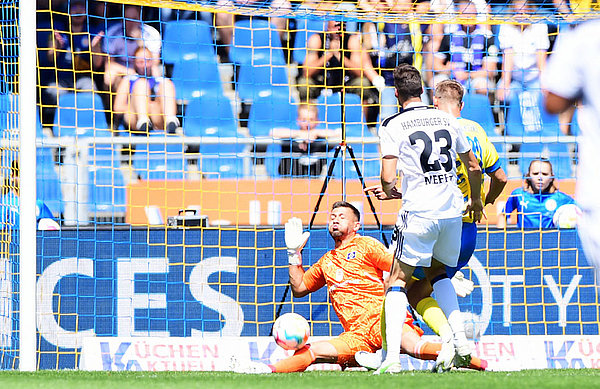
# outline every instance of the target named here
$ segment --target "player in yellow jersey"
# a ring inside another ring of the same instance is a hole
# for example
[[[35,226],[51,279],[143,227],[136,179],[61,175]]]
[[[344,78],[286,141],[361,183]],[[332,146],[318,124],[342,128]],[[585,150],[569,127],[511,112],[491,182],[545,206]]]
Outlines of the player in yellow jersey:
[[[460,117],[460,113],[464,105],[463,101],[464,89],[461,84],[453,80],[445,80],[437,84],[435,91],[434,102],[436,107],[456,117],[459,121],[483,172],[487,174],[491,179],[488,193],[484,195],[483,180],[481,191],[484,204],[493,204],[502,191],[507,181],[506,174],[500,166],[498,153],[479,124],[475,122]],[[446,318],[434,299],[430,297],[433,290],[431,284],[427,281],[421,268],[417,268],[413,274],[414,281],[407,289],[407,296],[410,304],[423,318],[430,328],[444,339],[453,336]],[[453,278],[462,267],[466,266],[476,247],[477,225],[468,214],[463,217],[461,248],[457,267],[447,267],[448,277]],[[457,164],[457,183],[466,202],[470,192],[470,188],[465,166],[458,159]],[[356,357],[361,364],[369,368],[377,368],[380,356],[372,356],[362,353]],[[372,192],[379,200],[386,200],[390,199],[383,191],[380,185],[365,188],[365,192]],[[461,281],[452,280],[458,293],[457,286],[461,285]]]
[[[250,373],[282,373],[303,371],[313,363],[336,363],[343,367],[358,366],[354,358],[355,353],[359,351],[374,352],[382,347],[382,339],[380,326],[380,316],[385,294],[383,274],[390,270],[393,258],[384,245],[374,238],[361,236],[357,233],[360,227],[360,212],[351,204],[341,200],[333,204],[329,220],[329,232],[335,242],[335,248],[329,251],[305,272],[302,266],[301,251],[309,236],[309,232],[302,232],[302,221],[297,218],[290,219],[285,226],[285,238],[288,249],[290,284],[294,297],[302,297],[327,285],[333,307],[344,329],[343,333],[332,339],[310,343],[290,357],[271,365],[254,362],[238,368],[234,367],[234,371]],[[413,325],[412,315],[408,314],[403,330],[402,348],[405,353],[420,359],[435,360],[441,349],[441,343],[428,342],[421,339],[422,330]],[[471,368],[482,369],[486,362],[473,358]]]

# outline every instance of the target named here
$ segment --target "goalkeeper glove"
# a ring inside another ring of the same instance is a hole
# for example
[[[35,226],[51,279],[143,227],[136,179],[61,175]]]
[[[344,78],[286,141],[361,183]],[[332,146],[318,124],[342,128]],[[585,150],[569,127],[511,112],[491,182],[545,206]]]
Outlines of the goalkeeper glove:
[[[457,296],[461,297],[465,297],[469,295],[473,292],[474,288],[474,283],[470,280],[465,278],[462,272],[458,271],[451,280],[452,283],[456,292]]]
[[[303,233],[302,222],[300,218],[290,218],[285,224],[285,239],[288,255],[288,261],[290,265],[302,265],[300,253],[307,241],[311,233],[307,231]]]
[[[378,76],[374,78],[372,82],[373,85],[378,91],[380,93],[384,90],[385,86],[385,81],[384,77],[380,76]]]

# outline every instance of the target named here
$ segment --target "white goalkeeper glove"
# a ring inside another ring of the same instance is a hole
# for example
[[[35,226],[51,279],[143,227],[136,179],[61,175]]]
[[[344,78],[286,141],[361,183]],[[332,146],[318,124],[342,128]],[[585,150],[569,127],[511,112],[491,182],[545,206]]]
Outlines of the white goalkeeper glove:
[[[302,222],[301,219],[295,217],[288,220],[285,224],[285,239],[288,255],[288,261],[290,265],[301,265],[302,263],[300,253],[307,241],[310,235],[310,231],[303,232]]]
[[[456,292],[457,296],[461,297],[465,297],[469,295],[473,292],[474,288],[474,283],[470,280],[465,278],[462,272],[458,271],[451,280],[452,283]]]
[[[380,94],[385,88],[385,81],[384,77],[380,76],[375,77],[372,82],[373,85],[378,91]]]

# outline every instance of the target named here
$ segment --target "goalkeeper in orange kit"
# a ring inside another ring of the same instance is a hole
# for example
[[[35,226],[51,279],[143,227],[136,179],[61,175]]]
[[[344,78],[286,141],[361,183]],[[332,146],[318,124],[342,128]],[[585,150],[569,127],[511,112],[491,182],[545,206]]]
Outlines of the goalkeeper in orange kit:
[[[374,352],[382,347],[382,340],[380,324],[381,312],[385,295],[383,273],[390,270],[393,258],[382,243],[373,238],[361,236],[357,233],[360,227],[360,213],[352,204],[342,201],[333,204],[329,219],[329,232],[335,242],[335,248],[329,251],[305,272],[302,266],[301,251],[311,233],[302,231],[302,221],[297,218],[290,219],[285,226],[285,239],[288,250],[290,284],[294,297],[302,297],[327,285],[334,309],[345,331],[337,337],[308,344],[293,355],[272,365],[257,363],[233,369],[240,372],[256,373],[285,372],[301,372],[314,363],[336,363],[343,367],[358,366],[354,358],[355,353],[359,351]],[[422,330],[413,324],[412,316],[408,315],[403,329],[402,348],[404,352],[414,357],[427,360],[435,360],[442,344],[421,340]],[[470,367],[477,369],[482,369],[482,361],[474,357]]]

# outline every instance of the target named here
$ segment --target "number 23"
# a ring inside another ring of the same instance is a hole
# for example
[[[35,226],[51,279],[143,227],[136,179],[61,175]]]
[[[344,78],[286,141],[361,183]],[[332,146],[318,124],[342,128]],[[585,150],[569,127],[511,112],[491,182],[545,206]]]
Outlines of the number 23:
[[[434,135],[436,144],[442,139],[446,140],[446,146],[440,146],[440,155],[446,155],[446,162],[441,162],[439,158],[431,163],[429,161],[432,151],[432,141],[428,134],[422,131],[417,131],[411,134],[409,137],[411,145],[416,145],[418,140],[422,141],[424,146],[420,156],[420,161],[423,172],[425,173],[433,171],[440,171],[443,167],[446,172],[453,170],[453,162],[450,151],[452,146],[452,139],[449,132],[445,129],[434,131]]]

